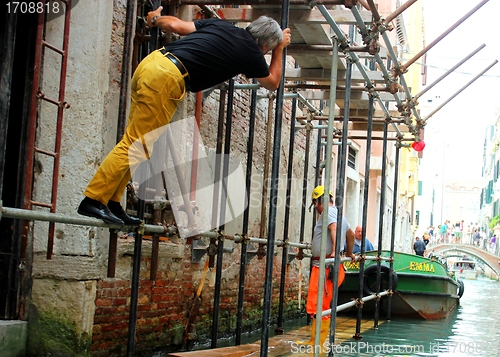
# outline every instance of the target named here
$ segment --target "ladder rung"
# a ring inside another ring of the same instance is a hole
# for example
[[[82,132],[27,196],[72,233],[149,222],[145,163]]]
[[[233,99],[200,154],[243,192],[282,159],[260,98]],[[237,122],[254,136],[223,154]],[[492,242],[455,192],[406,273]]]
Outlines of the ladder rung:
[[[70,104],[64,101],[64,102],[59,101],[46,97],[45,93],[39,90],[37,93],[37,98],[41,99],[56,105],[63,108],[68,109],[70,108]]]
[[[31,201],[31,204],[35,206],[50,208],[54,207],[53,206],[53,204],[49,203],[45,203],[33,201]]]
[[[44,150],[36,147],[34,148],[35,152],[36,152],[50,156],[54,157],[54,159],[57,155],[57,153],[50,151]]]
[[[65,51],[58,48],[50,44],[43,40],[42,39],[42,44],[50,49],[51,49],[56,52],[62,55],[66,54],[65,53]]]

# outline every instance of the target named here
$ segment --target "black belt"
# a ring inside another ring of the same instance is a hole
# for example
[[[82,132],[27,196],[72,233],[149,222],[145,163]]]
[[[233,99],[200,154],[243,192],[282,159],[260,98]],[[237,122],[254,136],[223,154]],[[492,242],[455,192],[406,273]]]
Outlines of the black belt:
[[[164,47],[159,51],[166,57],[177,67],[182,75],[188,74],[184,77],[185,86],[187,91],[190,91],[191,88],[190,83],[189,75],[186,68],[184,66],[179,60]]]

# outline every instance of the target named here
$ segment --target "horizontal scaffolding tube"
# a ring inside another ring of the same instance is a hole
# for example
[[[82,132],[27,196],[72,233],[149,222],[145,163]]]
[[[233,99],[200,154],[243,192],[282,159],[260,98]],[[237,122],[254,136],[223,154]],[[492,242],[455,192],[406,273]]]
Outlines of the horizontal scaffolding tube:
[[[5,217],[16,219],[24,219],[30,221],[42,221],[87,226],[116,229],[121,229],[126,226],[112,224],[106,223],[98,219],[76,216],[72,216],[35,210],[27,210],[15,208],[2,207],[1,211],[0,218]],[[144,232],[163,234],[169,236],[178,234],[178,228],[171,226],[152,225],[144,224]],[[267,244],[267,239],[263,238],[250,237],[246,238],[240,235],[223,235],[224,238],[238,242],[248,241],[254,243]],[[310,249],[310,243],[305,243],[287,242],[288,246],[306,249]],[[215,238],[222,235],[216,232],[204,232],[195,235],[204,237]],[[276,240],[276,246],[283,246],[283,241]],[[190,232],[186,230],[187,234]]]
[[[364,302],[376,299],[376,298],[385,296],[389,294],[389,291],[383,291],[385,292],[381,292],[378,294],[373,294],[363,297],[362,300]],[[356,299],[347,303],[341,304],[343,305],[338,305],[336,309],[337,312],[345,310],[348,308],[355,306],[357,303]],[[327,309],[329,310],[325,310],[322,312],[322,316],[327,316],[331,315],[331,309]]]
[[[392,259],[389,257],[380,257],[380,258],[376,256],[365,256],[364,259],[367,260],[376,260],[389,261]],[[325,265],[331,265],[335,262],[335,258],[326,258],[325,261]],[[347,257],[342,257],[341,259],[341,263],[347,262],[351,262],[352,261],[351,258]],[[361,259],[359,255],[357,256],[356,257],[356,261],[359,261]]]

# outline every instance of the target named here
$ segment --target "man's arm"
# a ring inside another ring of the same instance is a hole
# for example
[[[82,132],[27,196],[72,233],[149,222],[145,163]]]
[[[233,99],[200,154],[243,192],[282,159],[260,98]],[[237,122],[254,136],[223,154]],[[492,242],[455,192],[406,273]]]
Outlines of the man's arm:
[[[332,242],[332,250],[329,255],[329,257],[335,257],[335,252],[336,234],[337,224],[335,223],[331,223],[328,227],[330,238]],[[328,251],[327,254],[328,256]]]
[[[147,22],[149,27],[157,27],[163,31],[172,33],[176,33],[182,36],[188,35],[190,33],[196,31],[196,26],[195,28],[194,22],[181,20],[176,17],[172,16],[161,16],[162,5],[154,11],[149,12],[147,18]],[[156,17],[154,25],[153,26],[152,19]]]
[[[354,261],[356,260],[356,256],[353,253],[354,243],[355,235],[353,230],[351,229],[349,229],[346,234],[346,256],[349,257]]]
[[[291,38],[290,29],[286,28],[283,32],[283,39],[281,43],[272,51],[272,56],[269,71],[270,72],[269,76],[262,78],[257,78],[257,80],[260,84],[260,85],[269,90],[276,90],[280,84],[282,73],[282,67],[283,49],[287,47],[291,43]]]

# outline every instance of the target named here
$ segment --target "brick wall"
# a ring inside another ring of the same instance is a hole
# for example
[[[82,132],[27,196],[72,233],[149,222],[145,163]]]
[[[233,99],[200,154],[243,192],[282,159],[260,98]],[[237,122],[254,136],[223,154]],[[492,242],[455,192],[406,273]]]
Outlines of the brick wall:
[[[149,280],[150,257],[142,258],[138,305],[136,343],[136,356],[149,356],[156,351],[168,352],[182,350],[183,333],[195,294],[198,289],[205,264],[206,257],[199,263],[191,263],[190,249],[185,249],[184,259],[170,258],[160,259],[160,267],[156,281]],[[131,293],[130,280],[117,278],[98,281],[92,343],[92,356],[122,356],[126,354],[130,297]],[[238,245],[232,254],[224,254],[219,321],[219,337],[233,337],[236,325],[240,247]],[[243,331],[251,331],[260,328],[264,288],[265,258],[260,260],[255,256],[247,266],[243,323]],[[201,304],[197,310],[196,327],[197,343],[203,343],[210,341],[212,325],[214,291],[215,287],[210,285],[210,271],[205,281],[201,296]],[[287,267],[287,275],[285,289],[285,311],[288,318],[297,317],[300,313],[297,307],[298,281],[298,263],[294,262]],[[272,303],[272,317],[276,319],[278,306],[281,265],[281,249],[277,249],[278,253],[274,260]],[[160,250],[169,248],[161,245]],[[122,259],[130,260],[130,256]]]

